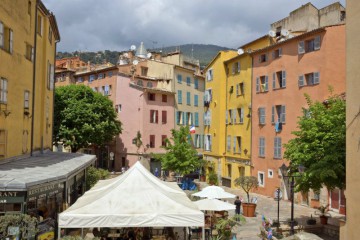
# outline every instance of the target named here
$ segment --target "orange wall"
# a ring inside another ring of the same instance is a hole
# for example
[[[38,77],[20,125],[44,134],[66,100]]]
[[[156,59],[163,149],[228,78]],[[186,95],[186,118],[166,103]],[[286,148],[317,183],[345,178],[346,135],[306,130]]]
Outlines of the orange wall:
[[[252,160],[254,167],[252,170],[252,175],[258,177],[258,171],[264,172],[265,182],[264,187],[259,187],[257,192],[264,195],[273,196],[275,189],[280,186],[281,180],[278,175],[278,168],[284,163],[288,165],[288,161],[284,159],[274,159],[274,137],[281,137],[282,145],[295,136],[290,133],[297,128],[298,117],[303,114],[302,108],[307,106],[304,96],[305,93],[309,94],[313,100],[324,101],[330,94],[328,90],[329,85],[333,86],[335,94],[345,92],[345,25],[338,26],[329,27],[324,31],[293,39],[286,41],[271,49],[253,55],[254,63],[253,78],[252,123]],[[271,122],[271,110],[273,105],[286,105],[286,122],[283,126],[281,132],[276,133],[274,125]],[[314,38],[317,34],[321,36],[321,46],[320,50],[298,55],[298,41]],[[320,72],[320,82],[318,85],[306,86],[299,88],[298,83],[298,76],[307,73]],[[272,87],[272,73],[282,70],[286,70],[286,88],[273,90]],[[269,75],[269,91],[265,93],[256,93],[256,78],[263,75]],[[258,157],[259,137],[265,137],[265,157]],[[262,126],[259,125],[258,107],[265,107],[266,124]],[[271,51],[279,47],[282,47],[282,57],[273,60],[271,56]],[[269,61],[265,63],[259,63],[258,59],[260,54],[269,53]],[[269,169],[273,170],[273,177],[269,179],[268,174]],[[282,146],[282,157],[285,150]]]

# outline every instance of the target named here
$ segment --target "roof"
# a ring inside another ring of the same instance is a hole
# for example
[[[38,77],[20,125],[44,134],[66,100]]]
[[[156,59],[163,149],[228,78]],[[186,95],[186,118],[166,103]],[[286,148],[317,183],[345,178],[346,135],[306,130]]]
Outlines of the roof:
[[[269,36],[267,35],[263,35],[265,36],[262,36],[245,44],[244,44],[238,48],[244,48],[248,46],[249,45],[253,44],[253,43],[265,38],[269,38]]]
[[[146,92],[161,93],[167,94],[174,95],[175,93],[166,89],[156,88],[152,88],[141,86],[133,82],[130,82],[129,86],[137,89],[138,89],[138,90]]]
[[[57,42],[60,41],[60,35],[59,30],[58,28],[56,19],[52,12],[49,11],[45,6],[41,0],[40,0],[38,5],[39,7],[44,13],[47,17],[49,17],[50,24],[52,28],[55,38]]]
[[[0,164],[0,190],[5,191],[26,191],[28,187],[54,181],[65,181],[67,178],[95,162],[97,156],[93,155],[90,155],[74,153],[67,153],[46,151],[45,153],[41,154],[39,153],[27,158],[19,159],[6,162]]]
[[[327,28],[339,26],[346,25],[344,24],[334,24],[336,25],[332,25],[315,29],[311,31],[289,38],[283,41],[281,41],[267,47],[253,51],[253,52],[249,54],[252,55],[252,56],[261,52],[263,52],[273,48],[275,48],[283,44],[287,43],[291,41],[296,40],[313,35],[314,34],[326,31]]]

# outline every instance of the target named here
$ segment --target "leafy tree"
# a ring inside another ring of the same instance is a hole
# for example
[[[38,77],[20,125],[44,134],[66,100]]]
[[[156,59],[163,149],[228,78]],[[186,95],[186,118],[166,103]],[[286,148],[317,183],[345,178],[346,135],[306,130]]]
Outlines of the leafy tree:
[[[337,187],[341,189],[345,187],[346,138],[345,111],[345,100],[340,96],[332,96],[327,100],[322,103],[318,102],[313,103],[309,96],[305,94],[309,108],[304,110],[305,114],[299,118],[298,125],[298,130],[291,133],[295,135],[295,138],[290,140],[285,146],[286,150],[283,156],[291,161],[291,171],[296,173],[296,167],[300,165],[305,166],[305,171],[297,181],[296,185],[296,190],[306,192],[311,189],[318,191],[324,185],[329,189],[333,189]]]
[[[160,160],[162,164],[162,169],[173,171],[179,173],[183,175],[188,174],[196,170],[200,167],[202,163],[200,159],[199,159],[197,155],[197,151],[194,149],[189,141],[189,127],[182,127],[178,130],[173,129],[172,132],[171,142],[170,139],[166,139],[166,146],[162,147],[167,151],[165,154],[160,154],[154,155],[155,158]]]
[[[90,166],[87,170],[86,175],[86,189],[90,189],[91,188],[100,180],[109,178],[110,174],[111,173],[107,170],[103,169],[98,169],[94,167]]]
[[[111,100],[99,93],[94,92],[91,88],[83,85],[70,85],[68,86],[60,87],[55,89],[54,126],[54,142],[63,141],[65,146],[71,146],[72,152],[75,152],[81,148],[87,147],[91,144],[102,146],[106,143],[112,140],[115,135],[121,133],[121,123],[116,119],[117,115],[113,107]]]
[[[0,239],[4,239],[12,237],[8,235],[8,227],[10,226],[19,227],[19,231],[20,239],[27,239],[34,238],[36,234],[39,230],[37,226],[38,222],[37,218],[29,215],[23,214],[7,214],[9,215],[0,216]]]
[[[247,195],[248,203],[250,203],[250,197],[249,192],[252,190],[257,188],[258,186],[258,180],[256,177],[252,176],[240,176],[239,178],[235,179],[235,184],[236,186],[240,186],[245,192]]]

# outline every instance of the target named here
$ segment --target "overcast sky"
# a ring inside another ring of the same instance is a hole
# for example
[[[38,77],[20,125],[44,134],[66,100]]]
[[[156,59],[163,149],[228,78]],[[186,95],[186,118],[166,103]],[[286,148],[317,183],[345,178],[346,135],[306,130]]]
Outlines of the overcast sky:
[[[173,46],[190,43],[213,44],[231,48],[235,48],[269,32],[269,24],[287,16],[292,11],[310,0],[42,0],[47,8],[55,14],[60,32],[61,41],[58,45],[58,51],[73,51],[77,50],[84,51],[115,50],[119,51],[128,50],[132,44],[139,45],[142,40],[147,48],[159,48],[163,46]],[[313,0],[312,2],[318,9],[335,2],[334,0]],[[345,0],[339,2],[345,7]]]

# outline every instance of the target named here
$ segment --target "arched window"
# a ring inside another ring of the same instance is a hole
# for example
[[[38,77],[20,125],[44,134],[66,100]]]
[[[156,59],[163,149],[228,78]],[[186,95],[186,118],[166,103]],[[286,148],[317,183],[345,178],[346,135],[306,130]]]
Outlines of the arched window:
[[[148,88],[152,88],[153,86],[152,82],[147,82],[147,86]]]
[[[142,80],[138,80],[137,83],[137,85],[142,86],[143,86],[143,81]]]

